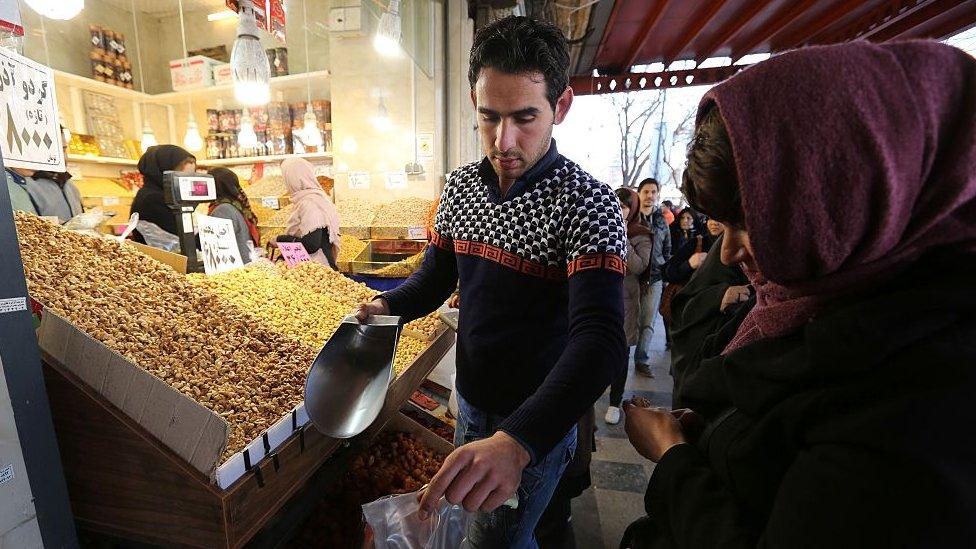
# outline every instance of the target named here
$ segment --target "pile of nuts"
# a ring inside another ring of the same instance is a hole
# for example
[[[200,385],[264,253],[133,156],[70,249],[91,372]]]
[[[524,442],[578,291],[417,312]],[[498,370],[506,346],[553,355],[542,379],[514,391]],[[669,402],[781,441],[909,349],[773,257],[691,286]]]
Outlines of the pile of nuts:
[[[355,260],[364,249],[368,246],[367,242],[349,235],[341,235],[340,244],[340,251],[337,260],[339,262],[347,262]]]
[[[269,217],[261,223],[262,226],[271,227],[286,227],[290,216],[293,210],[293,204],[287,204]]]
[[[371,271],[368,274],[376,276],[392,278],[404,278],[408,277],[420,267],[424,257],[423,251],[408,258]]]
[[[425,227],[429,211],[433,208],[434,201],[415,197],[407,197],[384,205],[377,210],[373,225],[377,227]]]
[[[319,501],[310,517],[286,547],[295,549],[340,548],[361,547],[363,530],[361,506],[387,495],[408,493],[416,491],[429,482],[439,469],[445,457],[430,450],[414,437],[405,433],[384,432],[366,452],[355,459],[351,467],[339,481],[336,486]]]
[[[275,197],[284,195],[288,192],[282,175],[271,175],[263,178],[251,185],[246,187],[244,191],[250,198]]]
[[[371,226],[375,215],[375,208],[369,201],[355,197],[350,197],[339,200],[336,205],[339,213],[341,227],[367,227]]]
[[[18,212],[15,219],[29,292],[32,297],[53,312],[191,398],[223,417],[231,425],[230,440],[224,458],[238,451],[302,401],[306,371],[318,351],[274,330],[264,321],[204,289],[188,282],[185,277],[130,247],[113,241],[79,235],[30,215]]]
[[[427,346],[425,342],[406,335],[401,335],[395,354],[393,368],[397,377],[403,373],[425,349]]]
[[[349,308],[339,303],[322,293],[312,292],[290,281],[282,280],[271,271],[261,268],[243,268],[212,276],[193,274],[187,276],[193,283],[209,290],[224,299],[251,313],[282,334],[289,336],[317,350],[321,348],[337,329],[344,316],[349,313]]]

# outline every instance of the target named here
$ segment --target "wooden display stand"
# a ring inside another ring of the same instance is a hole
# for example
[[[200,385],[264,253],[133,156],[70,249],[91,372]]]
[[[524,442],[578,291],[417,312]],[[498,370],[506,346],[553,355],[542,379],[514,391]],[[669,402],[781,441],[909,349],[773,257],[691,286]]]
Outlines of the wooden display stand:
[[[334,453],[347,442],[323,436],[311,424],[299,430],[279,448],[224,491],[168,448],[48,354],[44,353],[44,372],[73,512],[79,527],[121,538],[168,546],[235,548],[245,545]],[[430,345],[390,387],[380,416],[367,431],[352,440],[371,438],[392,418],[454,343],[454,331],[442,331]]]

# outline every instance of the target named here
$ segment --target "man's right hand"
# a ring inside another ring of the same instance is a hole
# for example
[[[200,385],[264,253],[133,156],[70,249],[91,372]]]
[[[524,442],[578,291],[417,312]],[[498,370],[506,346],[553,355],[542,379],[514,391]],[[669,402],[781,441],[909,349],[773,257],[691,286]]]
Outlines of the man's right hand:
[[[692,269],[697,270],[703,263],[707,256],[707,252],[701,252],[693,254],[689,259],[688,262]]]
[[[379,315],[389,315],[390,311],[387,302],[382,298],[377,298],[369,302],[361,304],[354,313],[357,319],[361,322],[367,321],[370,316]]]

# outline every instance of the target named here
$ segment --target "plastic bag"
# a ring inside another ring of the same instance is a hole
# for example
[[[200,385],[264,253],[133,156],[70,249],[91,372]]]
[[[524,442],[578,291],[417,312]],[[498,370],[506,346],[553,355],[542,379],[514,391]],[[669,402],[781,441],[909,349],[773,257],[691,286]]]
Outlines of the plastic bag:
[[[96,236],[102,236],[97,230],[97,228],[114,216],[114,213],[106,213],[101,208],[97,207],[71,218],[64,224],[64,228],[73,231]]]
[[[167,251],[179,253],[180,249],[180,242],[177,236],[162,229],[156,224],[143,220],[139,220],[136,228],[145,241],[147,245]]]
[[[471,547],[466,538],[467,527],[475,515],[466,511],[459,505],[452,505],[442,498],[437,511],[426,521],[421,521],[418,516],[420,491],[406,494],[385,497],[363,506],[363,512],[367,523],[373,531],[375,549],[458,549]]]

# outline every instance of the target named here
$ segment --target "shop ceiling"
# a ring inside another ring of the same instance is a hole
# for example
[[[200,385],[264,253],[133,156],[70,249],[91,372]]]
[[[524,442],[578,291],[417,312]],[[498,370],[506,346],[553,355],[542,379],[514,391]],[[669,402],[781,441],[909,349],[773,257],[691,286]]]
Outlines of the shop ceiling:
[[[944,38],[976,24],[976,0],[600,0],[588,8],[588,34],[575,52],[572,84],[577,94],[593,94],[717,83],[744,67],[731,64],[750,54],[777,53],[804,46],[837,43],[858,39],[880,42],[897,39],[929,37]],[[663,72],[631,72],[634,68],[660,63],[666,68],[676,61],[683,61],[681,69]],[[701,67],[706,58],[732,58],[725,66]]]

